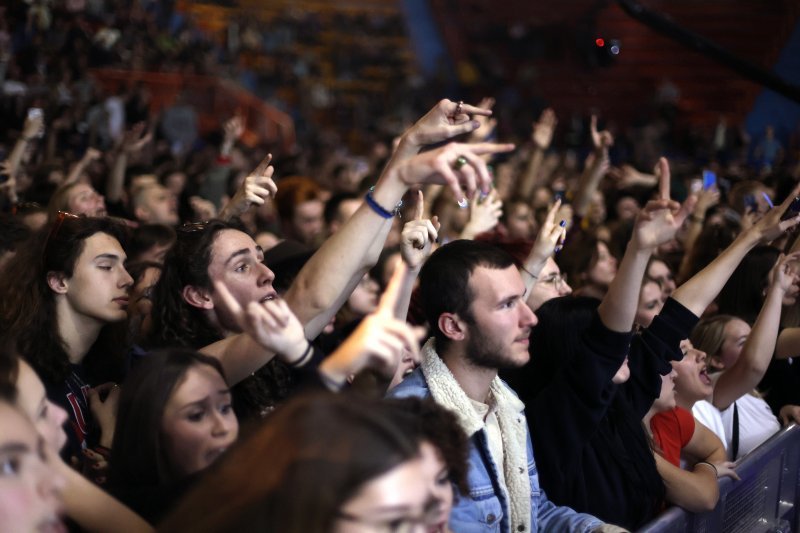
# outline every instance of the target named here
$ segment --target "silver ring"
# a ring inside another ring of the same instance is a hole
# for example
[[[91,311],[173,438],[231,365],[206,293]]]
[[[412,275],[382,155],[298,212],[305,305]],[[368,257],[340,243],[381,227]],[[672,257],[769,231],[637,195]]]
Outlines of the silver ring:
[[[463,105],[463,101],[458,101],[457,104],[456,110],[454,116],[458,116],[463,113],[462,112]]]

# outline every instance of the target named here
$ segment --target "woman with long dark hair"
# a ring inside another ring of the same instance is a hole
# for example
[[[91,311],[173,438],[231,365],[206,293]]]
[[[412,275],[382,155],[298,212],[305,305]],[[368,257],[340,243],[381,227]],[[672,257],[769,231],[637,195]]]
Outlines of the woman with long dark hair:
[[[383,530],[394,531],[425,531],[440,520],[440,504],[430,493],[420,449],[419,433],[404,432],[405,425],[396,423],[391,415],[394,409],[383,406],[377,401],[325,394],[296,397],[278,408],[260,429],[231,451],[160,527],[161,531],[221,532],[226,531],[279,531],[283,533],[336,533]]]
[[[120,396],[117,423],[111,455],[109,483],[112,492],[151,523],[155,523],[202,471],[215,461],[237,439],[239,426],[231,405],[231,397],[219,360],[187,349],[172,349],[153,353],[139,363],[127,378]]]

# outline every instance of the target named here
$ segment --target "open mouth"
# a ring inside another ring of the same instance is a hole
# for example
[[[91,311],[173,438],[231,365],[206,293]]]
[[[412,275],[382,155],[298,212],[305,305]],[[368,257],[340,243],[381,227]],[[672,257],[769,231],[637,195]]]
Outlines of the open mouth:
[[[207,459],[209,463],[212,463],[218,459],[227,449],[228,448],[224,447],[222,448],[218,448],[211,451],[207,454]]]
[[[703,384],[709,386],[711,385],[711,380],[709,376],[708,377],[707,369],[703,368],[699,374],[700,379]]]
[[[263,297],[260,301],[260,303],[264,303],[268,301],[274,300],[276,298],[276,294],[274,292]]]

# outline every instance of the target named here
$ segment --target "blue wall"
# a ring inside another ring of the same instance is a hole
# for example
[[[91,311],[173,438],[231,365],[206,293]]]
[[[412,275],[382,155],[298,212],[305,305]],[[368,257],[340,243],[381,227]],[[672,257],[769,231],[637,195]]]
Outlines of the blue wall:
[[[434,76],[441,63],[446,57],[446,48],[433,17],[427,0],[401,0],[402,8],[405,15],[412,46],[423,75],[428,78]]]
[[[756,147],[764,135],[764,130],[767,125],[774,125],[776,136],[786,148],[790,135],[800,126],[800,105],[772,91],[764,89],[758,96],[752,110],[746,119],[745,126],[752,139],[751,146]],[[798,23],[783,50],[773,71],[790,83],[800,87],[800,23]]]

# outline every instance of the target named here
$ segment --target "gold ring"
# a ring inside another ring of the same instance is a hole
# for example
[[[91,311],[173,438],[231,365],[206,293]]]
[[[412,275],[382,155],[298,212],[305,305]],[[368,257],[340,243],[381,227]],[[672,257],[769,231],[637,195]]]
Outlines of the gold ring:
[[[453,165],[454,170],[459,170],[465,165],[469,162],[468,161],[464,156],[459,156],[455,161]]]

